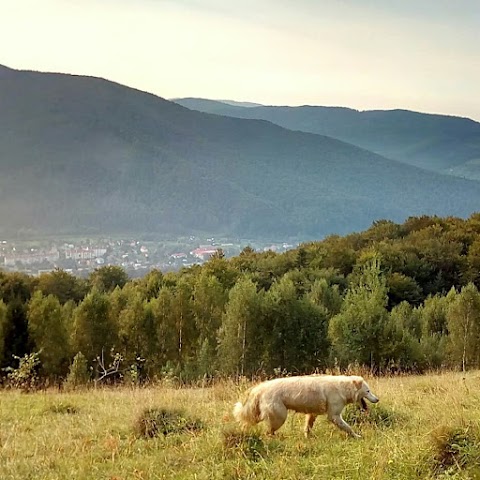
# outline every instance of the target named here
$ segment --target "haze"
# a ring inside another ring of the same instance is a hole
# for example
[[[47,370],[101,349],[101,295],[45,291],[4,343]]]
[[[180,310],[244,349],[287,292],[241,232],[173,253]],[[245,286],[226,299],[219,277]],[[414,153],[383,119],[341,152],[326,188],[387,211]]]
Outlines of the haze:
[[[191,96],[287,105],[338,105],[361,109],[383,109],[400,108],[464,116],[480,121],[480,63],[478,53],[480,42],[480,2],[468,0],[406,0],[334,1],[296,0],[228,1],[214,0],[69,0],[2,0],[0,10],[0,63],[13,68],[99,76],[168,98]]]

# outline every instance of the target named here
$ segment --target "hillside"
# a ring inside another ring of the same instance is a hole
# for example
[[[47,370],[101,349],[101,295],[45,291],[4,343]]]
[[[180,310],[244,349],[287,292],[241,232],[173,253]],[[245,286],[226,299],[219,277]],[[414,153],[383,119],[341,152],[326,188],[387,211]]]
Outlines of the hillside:
[[[441,175],[389,160],[367,151],[328,137],[287,130],[265,121],[230,118],[193,111],[158,97],[102,79],[71,75],[17,71],[2,67],[0,73],[0,234],[151,232],[174,234],[202,231],[254,237],[277,237],[317,238],[330,233],[345,233],[366,228],[373,220],[384,218],[400,221],[411,215],[429,214],[466,216],[478,209],[480,202],[479,183]]]
[[[470,119],[450,116],[426,114],[404,110],[377,111],[359,111],[347,108],[311,106],[292,107],[274,106],[260,106],[253,108],[243,108],[238,105],[230,105],[225,102],[191,98],[174,100],[179,104],[195,110],[241,118],[262,119],[270,121],[286,128],[330,136],[356,145],[386,157],[420,167],[443,173],[480,180],[480,124]]]

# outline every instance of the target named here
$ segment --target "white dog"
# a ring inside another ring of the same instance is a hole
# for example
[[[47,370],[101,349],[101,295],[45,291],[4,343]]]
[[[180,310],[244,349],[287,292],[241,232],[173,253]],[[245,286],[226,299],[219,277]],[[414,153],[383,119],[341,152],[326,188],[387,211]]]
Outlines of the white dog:
[[[364,398],[375,404],[380,400],[371,392],[369,386],[361,376],[309,375],[276,379],[264,382],[254,387],[248,392],[245,404],[240,402],[236,403],[233,413],[236,420],[245,426],[254,425],[264,420],[268,425],[268,433],[272,435],[284,424],[289,410],[306,414],[305,436],[308,436],[313,425],[317,415],[326,413],[330,421],[353,437],[359,437],[343,419],[341,413],[345,406],[350,403],[359,403],[365,407]]]

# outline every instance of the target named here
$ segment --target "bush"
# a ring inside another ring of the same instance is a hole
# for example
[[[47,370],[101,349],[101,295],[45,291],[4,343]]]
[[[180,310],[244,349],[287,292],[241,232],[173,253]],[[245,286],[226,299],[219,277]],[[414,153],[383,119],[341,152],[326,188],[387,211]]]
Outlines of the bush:
[[[135,421],[134,425],[134,429],[137,435],[148,438],[175,433],[181,433],[185,432],[192,433],[199,431],[204,427],[199,420],[194,420],[187,418],[183,412],[174,410],[168,410],[164,408],[153,408],[144,410]]]
[[[27,392],[36,390],[39,381],[38,372],[40,365],[39,352],[34,352],[30,354],[25,354],[23,357],[13,356],[15,360],[19,360],[19,364],[17,368],[10,367],[6,367],[8,383],[15,388],[19,388],[24,391]]]

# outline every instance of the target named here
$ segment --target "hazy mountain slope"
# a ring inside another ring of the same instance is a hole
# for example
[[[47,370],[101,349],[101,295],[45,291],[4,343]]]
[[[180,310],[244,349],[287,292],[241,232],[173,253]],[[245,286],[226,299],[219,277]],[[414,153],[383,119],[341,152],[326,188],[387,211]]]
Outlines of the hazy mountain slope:
[[[359,146],[389,158],[436,171],[478,179],[480,172],[474,161],[480,161],[480,123],[464,118],[450,116],[426,114],[404,110],[378,111],[359,111],[338,107],[315,107],[311,106],[293,107],[276,107],[262,106],[248,109],[216,101],[201,99],[187,98],[174,100],[179,104],[195,110],[242,118],[262,119],[271,121],[286,128],[330,136]]]
[[[468,216],[480,206],[479,183],[439,175],[385,159],[369,152],[327,137],[286,130],[268,122],[237,119],[196,112],[160,98],[101,79],[77,76],[14,71],[3,68],[0,72],[0,234],[51,232],[161,232],[170,234],[200,231],[223,232],[245,236],[318,238],[331,232],[344,233],[365,228],[375,219],[388,218],[399,221],[410,215],[429,214]]]

